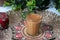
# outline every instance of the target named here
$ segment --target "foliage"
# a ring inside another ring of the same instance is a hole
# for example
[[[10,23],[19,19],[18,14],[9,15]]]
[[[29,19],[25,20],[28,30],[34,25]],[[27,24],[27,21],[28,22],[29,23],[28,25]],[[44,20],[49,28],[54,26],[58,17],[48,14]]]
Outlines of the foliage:
[[[4,2],[4,6],[11,6],[13,10],[17,10],[24,9],[26,6],[26,1],[24,0],[7,0]]]
[[[23,9],[27,7],[29,10],[30,11],[31,11],[35,8],[38,7],[38,8],[43,10],[46,9],[50,2],[50,0],[6,0],[4,4],[4,6],[11,6],[13,10],[18,10]]]
[[[60,9],[57,10],[60,12]]]
[[[36,1],[34,0],[26,0],[27,2],[26,6],[28,7],[29,11],[32,11],[36,6]]]
[[[36,0],[36,5],[39,9],[44,10],[48,8],[47,6],[49,5],[50,1],[51,0]]]
[[[60,0],[55,0],[56,10],[57,8],[60,13]]]
[[[48,8],[47,6],[49,5],[50,1],[51,0],[27,0],[27,6],[31,12],[34,8],[36,8],[37,7],[42,10],[44,10]]]

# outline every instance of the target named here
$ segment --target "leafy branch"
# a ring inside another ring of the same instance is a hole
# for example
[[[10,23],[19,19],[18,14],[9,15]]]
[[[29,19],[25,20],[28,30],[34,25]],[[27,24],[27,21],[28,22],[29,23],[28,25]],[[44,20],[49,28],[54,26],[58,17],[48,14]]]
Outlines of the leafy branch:
[[[30,1],[26,0],[27,2],[27,4],[26,5],[30,12],[31,11],[36,7],[36,1],[34,0],[28,0]]]
[[[21,9],[24,9],[26,6],[26,1],[24,0],[7,0],[4,2],[4,6],[11,6],[12,9],[17,11]]]
[[[55,3],[56,7],[55,5],[56,9],[58,9],[59,13],[60,11],[60,0],[55,0]]]

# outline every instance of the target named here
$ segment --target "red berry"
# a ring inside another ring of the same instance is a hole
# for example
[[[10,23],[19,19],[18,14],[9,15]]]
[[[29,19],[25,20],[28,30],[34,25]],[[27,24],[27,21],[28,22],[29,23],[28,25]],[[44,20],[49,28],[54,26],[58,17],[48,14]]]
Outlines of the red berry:
[[[22,28],[23,27],[18,27],[18,26],[14,28],[17,30],[21,30]]]
[[[17,33],[16,36],[16,38],[22,38],[23,37],[21,33]]]
[[[46,34],[46,38],[52,38],[52,37],[51,33],[47,32]]]

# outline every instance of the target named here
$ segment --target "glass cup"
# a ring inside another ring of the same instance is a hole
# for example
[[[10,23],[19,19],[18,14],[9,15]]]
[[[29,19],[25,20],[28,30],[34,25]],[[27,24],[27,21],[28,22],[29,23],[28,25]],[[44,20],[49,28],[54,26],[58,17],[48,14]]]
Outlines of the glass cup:
[[[28,16],[27,14],[26,20],[27,24],[26,22],[26,26],[27,30],[26,28],[27,35],[28,34],[32,36],[35,36],[39,34],[40,28],[41,30],[40,25],[42,20],[42,16],[37,14],[29,14]]]

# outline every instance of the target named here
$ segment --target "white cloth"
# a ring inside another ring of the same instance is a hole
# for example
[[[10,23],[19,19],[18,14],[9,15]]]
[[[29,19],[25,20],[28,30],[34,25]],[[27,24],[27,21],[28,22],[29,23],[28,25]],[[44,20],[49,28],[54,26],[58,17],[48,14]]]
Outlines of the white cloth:
[[[51,7],[48,9],[46,10],[54,13],[60,16],[60,12],[59,14],[58,10],[55,9],[57,8]]]
[[[12,10],[12,8],[10,7],[0,7],[0,12],[6,12],[10,10]]]

